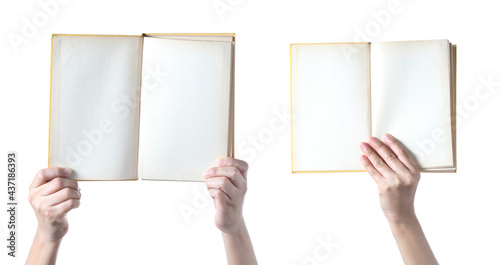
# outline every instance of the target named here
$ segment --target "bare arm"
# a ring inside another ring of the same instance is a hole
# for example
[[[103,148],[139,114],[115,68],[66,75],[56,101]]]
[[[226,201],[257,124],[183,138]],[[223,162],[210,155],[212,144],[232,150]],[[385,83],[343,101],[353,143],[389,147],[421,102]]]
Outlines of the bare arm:
[[[384,135],[384,143],[374,137],[370,137],[367,143],[363,142],[360,146],[363,153],[361,157],[361,162],[371,177],[374,179],[378,186],[381,207],[384,214],[388,221],[402,257],[406,265],[411,265],[424,264],[429,265],[438,264],[416,216],[414,209],[414,199],[420,176],[419,170],[414,160],[408,153],[404,147],[395,138],[388,134]]]
[[[215,216],[215,223],[218,229],[221,231],[225,247],[227,259],[229,265],[252,265],[257,264],[256,258],[250,238],[242,213],[244,198],[247,188],[247,175],[248,165],[246,162],[232,158],[225,158],[218,160],[219,167],[212,168],[205,171],[204,175],[209,193],[214,200],[216,213]]]
[[[37,231],[32,244],[26,263],[26,265],[53,265],[56,263],[57,253],[62,239],[68,230],[68,222],[66,216],[70,210],[78,207],[80,203],[80,194],[77,181],[67,178],[71,173],[70,169],[58,168],[47,168],[39,171],[35,177],[30,187],[29,200],[35,212],[38,222]]]

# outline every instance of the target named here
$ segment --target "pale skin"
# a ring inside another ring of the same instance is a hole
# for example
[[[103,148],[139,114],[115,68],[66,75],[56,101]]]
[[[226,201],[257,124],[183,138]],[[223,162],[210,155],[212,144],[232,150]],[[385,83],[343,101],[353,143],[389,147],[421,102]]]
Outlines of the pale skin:
[[[218,229],[221,231],[225,247],[227,259],[229,265],[249,265],[258,264],[256,258],[247,228],[242,214],[244,198],[247,188],[247,178],[248,164],[244,161],[227,157],[219,159],[218,163],[219,167],[214,167],[207,170],[204,173],[209,194],[214,199],[215,209],[215,223]]]
[[[414,210],[414,199],[420,177],[420,173],[415,161],[405,148],[400,144],[398,140],[389,134],[385,134],[383,138],[383,142],[374,137],[370,137],[367,142],[361,143],[360,147],[363,154],[360,159],[362,164],[368,173],[375,181],[378,187],[381,208],[388,222],[399,249],[405,265],[413,265],[420,264],[433,265],[438,263],[423,232]]]
[[[36,175],[30,187],[29,197],[29,201],[33,208],[38,221],[38,226],[26,263],[28,265],[52,265],[56,263],[57,253],[63,237],[68,232],[68,222],[66,216],[69,211],[79,207],[81,194],[79,190],[77,181],[67,177],[72,173],[70,169],[53,167],[40,170]]]
[[[27,265],[55,265],[58,250],[64,236],[68,231],[67,212],[79,207],[81,196],[77,181],[68,178],[71,173],[70,169],[53,167],[40,170],[35,177],[30,187],[29,201],[34,209],[38,222],[37,231],[33,241],[31,249],[26,262]],[[246,162],[231,158],[223,158],[218,161],[219,167],[215,167],[205,171],[206,184],[210,194],[214,200],[216,212],[215,221],[217,228],[221,231],[225,247],[228,264],[257,264],[257,262],[246,226],[242,214],[243,202],[247,187],[246,181],[248,166]]]
[[[394,137],[385,134],[383,142],[371,136],[367,143],[363,142],[361,146],[362,153],[361,162],[370,175],[378,185],[381,208],[388,221],[404,261],[406,265],[415,264],[438,264],[426,239],[414,211],[413,203],[420,175],[418,168],[414,160]],[[59,246],[63,237],[68,232],[68,223],[66,216],[69,211],[79,206],[81,195],[76,181],[67,178],[70,174],[70,170],[62,168],[49,168],[39,171],[31,185],[29,200],[34,210],[38,220],[38,227],[26,264],[35,264],[44,265],[55,264]],[[210,196],[214,199],[215,209],[215,224],[221,232],[225,246],[228,264],[258,264],[255,255],[242,213],[244,197],[247,189],[247,179],[248,163],[232,158],[223,158],[218,161],[219,167],[211,168],[204,172],[206,183]]]

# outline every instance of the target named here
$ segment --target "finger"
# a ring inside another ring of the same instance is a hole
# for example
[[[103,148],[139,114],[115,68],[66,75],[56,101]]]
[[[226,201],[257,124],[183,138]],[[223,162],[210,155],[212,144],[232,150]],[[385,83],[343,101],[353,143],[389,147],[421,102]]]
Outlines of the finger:
[[[55,208],[55,215],[61,217],[68,213],[70,210],[78,208],[80,205],[80,200],[78,199],[71,199],[64,201],[54,206]]]
[[[218,189],[218,193],[217,191],[211,192],[215,195],[213,197],[216,205],[226,205],[229,203],[230,199],[223,191],[219,190]]]
[[[61,203],[67,200],[72,199],[80,199],[82,194],[78,191],[70,188],[63,188],[63,189],[55,193],[49,195],[44,198],[49,206],[53,206]]]
[[[215,197],[216,197],[218,193],[223,192],[219,189],[217,189],[209,188],[208,191],[210,196],[215,199]]]
[[[210,189],[208,190],[210,195],[214,200],[214,203],[217,205],[221,205],[219,204],[225,205],[229,203],[230,199],[222,190],[218,189]]]
[[[36,175],[31,185],[31,188],[36,188],[53,179],[57,177],[66,177],[70,176],[71,172],[71,169],[67,168],[59,167],[52,167],[50,168],[46,168],[39,171]]]
[[[235,167],[231,166],[229,167],[217,167],[209,169],[210,170],[205,171],[204,176],[206,178],[221,177],[225,177],[229,178],[232,183],[238,188],[242,188],[245,184],[245,180],[241,174],[239,169]]]
[[[247,179],[247,172],[249,167],[248,165],[245,161],[229,157],[227,157],[219,159],[218,164],[222,167],[226,167],[233,166],[237,168],[240,172],[244,179]]]
[[[234,198],[238,195],[239,191],[230,180],[226,177],[212,177],[214,178],[210,178],[206,181],[208,189],[219,189],[223,191],[229,198]]]
[[[78,183],[76,180],[65,178],[59,178],[59,177],[51,180],[45,184],[36,189],[40,189],[36,192],[43,196],[46,196],[54,193],[63,189],[64,188],[70,188],[78,191],[79,190]]]
[[[386,145],[376,138],[374,137],[370,137],[369,139],[369,143],[371,147],[375,150],[388,166],[394,171],[401,174],[406,173],[409,171],[407,167],[399,160],[397,155]]]
[[[390,168],[378,154],[370,145],[364,142],[362,142],[360,147],[363,153],[369,160],[374,168],[385,177],[388,177],[394,175],[394,171]]]
[[[372,178],[377,184],[384,179],[384,176],[378,172],[365,155],[362,155],[360,159],[361,162],[365,169]]]
[[[414,172],[418,171],[418,167],[416,162],[413,157],[409,154],[407,150],[396,138],[391,135],[386,133],[383,138],[384,140],[387,144],[393,151],[398,157],[403,164],[411,171]]]

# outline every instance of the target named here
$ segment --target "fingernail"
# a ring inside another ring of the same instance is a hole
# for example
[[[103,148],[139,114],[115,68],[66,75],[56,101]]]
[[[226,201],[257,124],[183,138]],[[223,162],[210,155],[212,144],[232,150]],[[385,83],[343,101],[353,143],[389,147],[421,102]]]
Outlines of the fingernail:
[[[387,141],[391,141],[392,140],[392,136],[390,134],[386,133],[384,135],[384,140]]]
[[[226,160],[224,158],[220,158],[222,159],[219,159],[218,164],[221,166],[225,166],[226,164]]]
[[[69,176],[71,173],[71,169],[67,168],[65,168],[64,167],[63,172],[66,176]]]
[[[365,142],[362,142],[360,146],[361,150],[364,152],[368,151],[367,150],[367,147]]]
[[[376,138],[372,136],[373,137],[369,137],[369,142],[373,144],[377,143],[376,142]]]
[[[212,169],[209,169],[205,171],[203,175],[205,177],[211,175]]]

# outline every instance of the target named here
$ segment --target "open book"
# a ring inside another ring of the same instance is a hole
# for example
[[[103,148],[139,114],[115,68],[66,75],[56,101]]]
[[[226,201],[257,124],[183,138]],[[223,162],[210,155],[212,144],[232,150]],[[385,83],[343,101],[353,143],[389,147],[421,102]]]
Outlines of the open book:
[[[215,165],[218,157],[233,156],[234,113],[234,34],[145,34],[136,36],[112,35],[80,35],[54,34],[52,40],[51,90],[49,145],[49,166],[62,166],[74,169],[72,177],[78,180],[134,180],[138,179],[203,181],[203,171]]]
[[[292,172],[327,172],[364,171],[361,163],[359,145],[371,135],[381,138],[385,132],[394,135],[414,155],[421,171],[456,172],[455,90],[456,86],[456,47],[447,40],[429,40],[427,41],[405,41],[372,43],[292,44],[290,48],[291,56],[291,101],[292,123]]]

